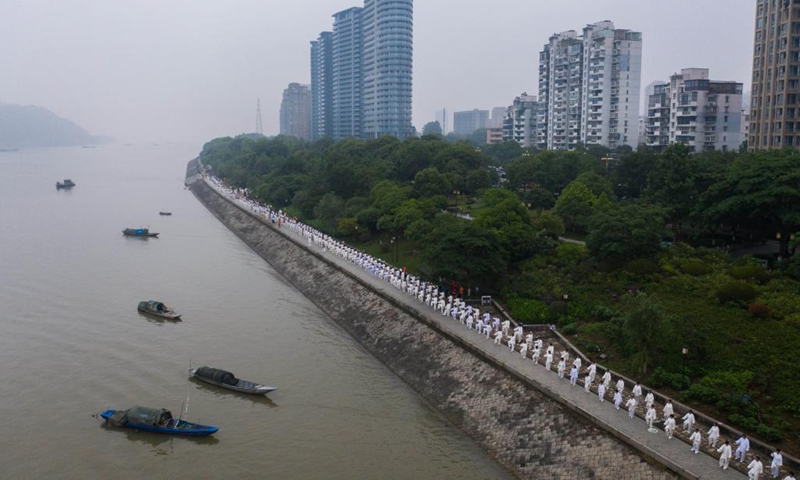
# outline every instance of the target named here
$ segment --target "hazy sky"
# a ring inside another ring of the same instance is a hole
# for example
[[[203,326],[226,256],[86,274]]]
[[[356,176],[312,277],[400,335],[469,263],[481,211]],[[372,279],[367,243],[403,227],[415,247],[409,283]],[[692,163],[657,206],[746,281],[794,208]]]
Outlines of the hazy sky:
[[[322,30],[331,30],[333,12],[363,4],[353,0],[0,0],[0,102],[43,106],[97,134],[107,134],[125,141],[190,141],[199,144],[214,137],[254,131],[256,99],[260,97],[265,135],[278,134],[278,114],[283,90],[289,82],[309,83],[309,44]],[[508,105],[521,92],[537,93],[538,53],[553,33],[573,29],[578,31],[587,23],[610,19],[619,27],[643,32],[643,86],[686,67],[710,67],[712,79],[741,81],[749,91],[755,0],[567,0],[415,0],[414,10],[414,83],[413,120],[418,129],[434,118],[434,111],[445,107],[452,111]]]

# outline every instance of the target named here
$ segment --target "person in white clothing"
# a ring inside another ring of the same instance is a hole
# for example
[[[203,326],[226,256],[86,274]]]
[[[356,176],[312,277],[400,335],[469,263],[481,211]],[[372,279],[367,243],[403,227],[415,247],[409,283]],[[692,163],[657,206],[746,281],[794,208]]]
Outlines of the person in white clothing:
[[[772,478],[777,478],[780,474],[780,469],[783,464],[783,460],[782,455],[780,449],[776,449],[776,451],[770,454],[772,458],[771,467]]]
[[[708,439],[710,444],[712,448],[716,448],[716,445],[719,438],[720,433],[718,423],[715,422],[712,426],[708,432]]]
[[[785,476],[783,480],[796,480],[795,474],[792,470],[787,476]]]
[[[675,415],[670,415],[666,420],[664,423],[664,429],[667,435],[667,438],[670,439],[674,436],[673,435],[676,425],[676,422],[674,416]]]
[[[510,336],[512,337],[509,337],[507,344],[510,350],[513,351],[515,350],[515,341],[516,337],[514,336]]]
[[[614,404],[616,409],[619,411],[622,400],[622,393],[618,390],[616,390],[614,394]]]
[[[573,365],[580,371],[581,365],[582,365],[582,361],[580,357],[575,357],[577,358],[573,361]]]
[[[683,423],[686,433],[690,433],[693,429],[695,421],[695,417],[693,411],[691,410],[682,417]]]
[[[732,450],[730,443],[727,439],[717,450],[720,454],[719,462],[719,466],[725,470],[728,468]]]
[[[647,410],[647,412],[645,418],[646,421],[649,429],[653,429],[653,424],[656,420],[657,418],[657,413],[655,409],[652,405],[650,405]]]
[[[749,440],[746,435],[742,435],[735,443],[737,447],[734,454],[734,459],[740,462],[744,462],[745,461],[747,450],[748,452],[750,448],[750,444]]]
[[[557,370],[558,376],[561,380],[562,379],[564,378],[566,363],[562,358],[558,363]]]
[[[625,384],[624,380],[620,378],[617,383],[616,386],[616,390],[620,392],[621,395],[624,392]]]
[[[545,366],[546,370],[550,371],[553,359],[553,357],[552,353],[548,352],[545,356]]]
[[[500,345],[503,337],[503,335],[502,331],[497,331],[494,335],[494,344],[499,345]]]
[[[691,451],[697,454],[699,450],[702,439],[702,437],[699,429],[695,429],[689,438],[691,442]]]
[[[593,383],[596,375],[596,372],[597,366],[593,360],[587,368],[589,375],[590,379],[590,383]]]
[[[645,397],[645,404],[648,409],[654,402],[654,396],[652,392],[648,390],[647,394]]]
[[[546,350],[546,354],[554,355],[554,347],[552,343],[551,342]]]
[[[601,403],[604,402],[604,397],[606,389],[605,385],[601,383],[601,384],[598,385],[598,396]]]
[[[671,401],[672,400],[668,399],[663,409],[663,415],[666,421],[674,412],[673,406]]]
[[[629,418],[634,418],[635,414],[635,408],[637,404],[637,401],[635,397],[630,397],[626,403],[626,405],[628,409],[628,414]]]
[[[637,401],[640,399],[638,398],[642,396],[642,390],[641,385],[637,382],[634,386],[632,392],[634,396],[637,400]]]
[[[592,383],[590,375],[587,374],[584,378],[584,385],[585,393],[590,393]]]
[[[540,348],[535,346],[533,352],[532,356],[532,360],[534,364],[538,364],[539,359],[541,351],[541,349]]]
[[[527,355],[528,344],[523,342],[523,343],[520,344],[520,352],[522,357],[525,358]]]
[[[763,472],[763,465],[761,461],[759,456],[756,456],[754,460],[752,460],[748,466],[748,480],[758,480]]]
[[[601,378],[601,380],[604,385],[606,389],[608,389],[611,381],[611,375],[610,371],[607,370]]]
[[[570,385],[575,386],[577,382],[578,378],[578,369],[573,364],[573,366],[570,373]]]

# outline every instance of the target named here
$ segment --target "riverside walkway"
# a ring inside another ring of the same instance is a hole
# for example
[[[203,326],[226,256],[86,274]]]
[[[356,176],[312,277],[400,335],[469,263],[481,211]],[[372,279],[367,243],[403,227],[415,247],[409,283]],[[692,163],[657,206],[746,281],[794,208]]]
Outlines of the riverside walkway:
[[[662,429],[655,433],[649,432],[645,423],[640,417],[628,418],[626,409],[616,410],[612,401],[599,402],[597,394],[585,392],[581,382],[573,388],[567,379],[559,379],[555,371],[548,371],[540,364],[534,364],[528,357],[524,358],[516,351],[512,351],[505,345],[497,345],[486,337],[454,320],[449,316],[444,316],[420,303],[414,298],[384,282],[346,259],[315,245],[309,245],[306,238],[288,228],[279,228],[254,213],[253,216],[298,245],[312,252],[422,319],[428,324],[464,347],[540,391],[578,415],[588,420],[645,456],[686,478],[699,479],[746,479],[746,475],[732,468],[725,470],[719,468],[717,459],[706,453],[695,454],[690,451],[690,446],[678,438],[668,439]],[[768,467],[768,459],[761,460]],[[730,437],[731,444],[736,439]]]

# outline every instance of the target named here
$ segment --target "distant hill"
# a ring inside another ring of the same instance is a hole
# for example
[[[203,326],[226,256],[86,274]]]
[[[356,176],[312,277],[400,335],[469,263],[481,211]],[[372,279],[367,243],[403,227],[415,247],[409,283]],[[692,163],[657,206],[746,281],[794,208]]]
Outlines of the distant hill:
[[[23,106],[0,103],[0,148],[45,147],[69,146],[104,143],[111,141],[109,137],[91,135],[85,130],[71,121],[62,118],[42,107],[34,106]]]

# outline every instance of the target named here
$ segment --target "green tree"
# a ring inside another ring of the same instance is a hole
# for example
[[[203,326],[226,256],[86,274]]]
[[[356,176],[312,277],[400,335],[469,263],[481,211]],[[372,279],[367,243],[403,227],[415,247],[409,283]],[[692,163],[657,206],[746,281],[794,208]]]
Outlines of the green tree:
[[[500,251],[498,241],[492,233],[478,226],[475,222],[459,219],[447,214],[440,214],[435,221],[437,226],[429,236],[429,240],[421,256],[421,269],[427,278],[441,278],[447,281],[451,280],[466,284],[485,286],[491,285],[506,268],[503,256]]]
[[[593,171],[587,171],[580,174],[576,179],[576,181],[580,182],[587,186],[592,193],[594,195],[598,197],[604,193],[609,199],[615,199],[616,197],[614,192],[612,183],[605,177]]]
[[[315,218],[324,224],[328,229],[333,230],[337,228],[339,217],[343,211],[345,206],[345,201],[333,193],[327,193],[322,197],[317,205],[314,209],[314,214]]]
[[[423,127],[423,135],[442,135],[443,133],[441,125],[438,121],[433,121],[435,122],[430,122],[426,123]]]
[[[447,178],[443,175],[434,167],[430,167],[419,171],[414,178],[414,188],[418,195],[422,197],[430,197],[438,195],[442,195],[447,196],[451,194],[452,190],[452,186]]]
[[[669,146],[657,160],[656,167],[648,176],[647,187],[643,195],[649,202],[658,204],[666,209],[676,239],[680,237],[682,223],[688,216],[694,203],[699,197],[695,184],[695,164],[692,159],[690,147],[683,144],[677,143]]]
[[[554,212],[563,220],[566,227],[570,230],[584,232],[588,225],[588,220],[592,213],[593,206],[597,199],[592,193],[587,186],[580,182],[574,181],[564,189],[556,202]]]
[[[629,310],[622,320],[622,332],[625,352],[633,369],[642,374],[647,374],[651,366],[659,364],[666,354],[666,349],[673,346],[674,328],[674,322],[672,318],[663,312],[660,306],[652,299],[645,294],[627,294],[622,298]]]
[[[526,191],[523,196],[525,201],[530,208],[538,210],[549,210],[555,206],[556,199],[553,193],[541,187],[534,187]]]
[[[532,226],[534,231],[543,233],[555,239],[559,236],[565,234],[565,227],[562,219],[552,212],[546,210],[538,213],[532,220]]]
[[[593,215],[589,223],[589,233],[586,239],[586,245],[591,255],[598,260],[608,260],[620,262],[638,258],[645,258],[652,257],[660,251],[660,243],[665,232],[664,221],[665,215],[663,209],[657,207],[634,204],[630,204],[606,210]]]
[[[792,253],[789,248],[791,234],[800,228],[800,166],[800,153],[792,149],[776,151],[755,153],[739,158],[728,171],[724,179],[710,187],[710,195],[720,191],[728,193],[727,197],[722,199],[714,205],[709,205],[710,213],[718,217],[739,218],[766,222],[769,228],[780,233],[780,255],[788,259]]]

